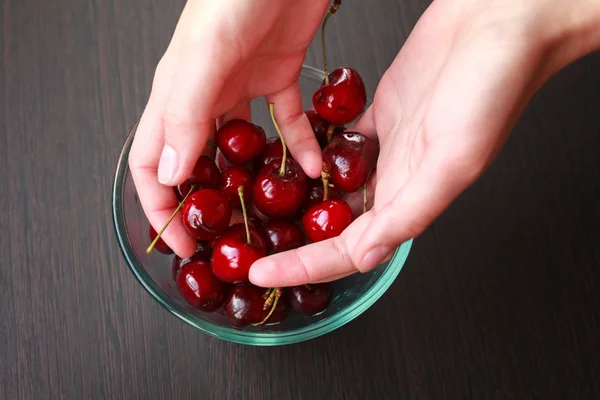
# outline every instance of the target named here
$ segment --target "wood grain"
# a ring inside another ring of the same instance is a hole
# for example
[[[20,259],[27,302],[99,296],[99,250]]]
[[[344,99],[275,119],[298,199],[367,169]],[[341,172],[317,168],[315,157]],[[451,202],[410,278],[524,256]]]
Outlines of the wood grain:
[[[600,110],[600,54],[589,56],[558,74],[534,97],[495,165],[418,240],[400,277],[378,303],[348,326],[310,342],[278,348],[254,348],[226,343],[200,334],[164,311],[137,284],[119,253],[110,218],[110,191],[115,164],[127,130],[144,107],[155,67],[168,42],[184,2],[151,0],[3,0],[0,4],[0,306],[0,399],[283,399],[598,398],[600,394]],[[350,0],[332,22],[328,43],[331,63],[352,65],[361,72],[372,91],[428,4],[426,0],[376,0],[365,2]],[[316,41],[306,57],[309,65],[321,62]]]

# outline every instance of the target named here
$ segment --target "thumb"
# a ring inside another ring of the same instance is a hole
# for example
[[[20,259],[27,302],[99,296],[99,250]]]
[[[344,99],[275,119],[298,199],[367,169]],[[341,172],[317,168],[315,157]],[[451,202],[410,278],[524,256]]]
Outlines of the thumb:
[[[472,183],[482,173],[485,163],[468,156],[448,156],[447,146],[436,146],[425,153],[422,160],[390,202],[383,206],[372,209],[373,217],[357,242],[357,246],[353,257],[357,262],[358,269],[364,272],[375,267],[385,260],[394,249],[404,242],[421,234],[448,206],[452,201]]]

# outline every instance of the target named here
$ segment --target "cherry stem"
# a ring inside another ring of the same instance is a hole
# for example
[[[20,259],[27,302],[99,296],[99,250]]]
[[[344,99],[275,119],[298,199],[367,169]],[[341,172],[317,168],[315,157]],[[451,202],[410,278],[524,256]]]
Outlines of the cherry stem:
[[[325,84],[329,83],[328,69],[326,57],[325,34],[325,28],[328,20],[339,8],[341,4],[341,0],[334,0],[333,3],[324,18],[321,28],[321,43],[323,55],[324,68],[325,78],[324,76]]]
[[[267,301],[274,299],[274,301],[272,301],[272,305],[270,310],[266,317],[260,322],[252,325],[255,326],[261,325],[265,323],[266,323],[273,313],[277,306],[278,301],[282,294],[282,292],[281,288],[277,288],[273,289],[269,298]]]
[[[151,243],[145,252],[149,255],[160,238],[162,234],[174,218],[175,216],[180,210],[191,193],[195,190],[196,186],[195,184],[192,184],[188,192],[178,205],[177,207],[168,220]]]
[[[248,221],[247,211],[244,199],[244,187],[245,186],[241,185],[238,188],[238,192],[240,199],[242,210],[245,226],[247,239],[247,243],[251,246],[251,238]]]
[[[324,192],[323,193],[323,201],[329,200],[328,199],[329,187],[329,183],[330,175],[328,166],[324,161],[321,173],[321,177],[323,185]]]
[[[283,177],[285,175],[287,156],[287,151],[285,142],[284,138],[276,121],[274,114],[274,103],[269,103],[269,109],[272,120],[274,125],[282,144],[283,153],[279,175]]]
[[[331,124],[328,129],[326,133],[326,137],[328,144],[331,140],[331,139],[336,127],[334,124]]]

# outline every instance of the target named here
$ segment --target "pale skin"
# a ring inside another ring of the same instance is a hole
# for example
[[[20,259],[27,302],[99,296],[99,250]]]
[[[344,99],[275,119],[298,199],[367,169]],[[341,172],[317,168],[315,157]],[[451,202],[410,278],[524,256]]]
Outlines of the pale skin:
[[[398,245],[421,234],[494,160],[517,119],[535,92],[555,73],[580,57],[600,49],[600,3],[596,0],[531,0],[436,0],[430,5],[378,85],[373,104],[352,129],[378,139],[381,149],[376,172],[368,185],[374,193],[373,207],[355,221],[338,237],[261,259],[250,268],[250,281],[264,288],[335,280],[353,273],[368,271],[390,257]],[[309,176],[317,178],[321,167],[320,150],[302,108],[296,80],[307,48],[330,4],[323,0],[276,0],[215,2],[208,0],[189,0],[168,48],[157,69],[150,98],[141,120],[129,159],[140,201],[151,224],[159,231],[178,204],[171,187],[185,181],[195,163],[218,124],[227,119],[249,117],[248,100],[262,96],[276,104],[276,117],[292,154]],[[191,256],[196,246],[176,217],[162,237],[181,258]],[[262,24],[253,23],[259,15]]]

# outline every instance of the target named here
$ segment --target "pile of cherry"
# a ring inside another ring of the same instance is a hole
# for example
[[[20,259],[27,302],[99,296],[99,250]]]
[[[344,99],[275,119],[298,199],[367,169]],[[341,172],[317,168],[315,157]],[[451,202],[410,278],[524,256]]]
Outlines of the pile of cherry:
[[[175,256],[172,263],[173,277],[180,294],[190,306],[202,311],[223,313],[234,327],[279,323],[291,310],[306,315],[314,315],[323,312],[331,302],[332,295],[330,283],[311,284],[285,288],[260,288],[250,283],[248,278],[251,265],[260,258],[338,236],[353,220],[353,211],[342,195],[362,190],[366,192],[366,183],[379,155],[379,147],[375,141],[357,132],[346,131],[344,125],[354,121],[365,109],[366,93],[362,78],[352,69],[346,67],[336,69],[326,76],[321,86],[313,95],[313,109],[305,111],[322,150],[323,166],[320,179],[310,179],[288,152],[274,115],[274,104],[268,104],[278,137],[267,138],[264,130],[251,122],[239,119],[228,121],[218,129],[215,139],[218,149],[216,161],[203,153],[187,181],[175,188],[180,204],[173,216],[180,212],[184,228],[197,242],[197,251],[191,258],[183,259]],[[151,247],[162,253],[174,253],[150,226]]]

